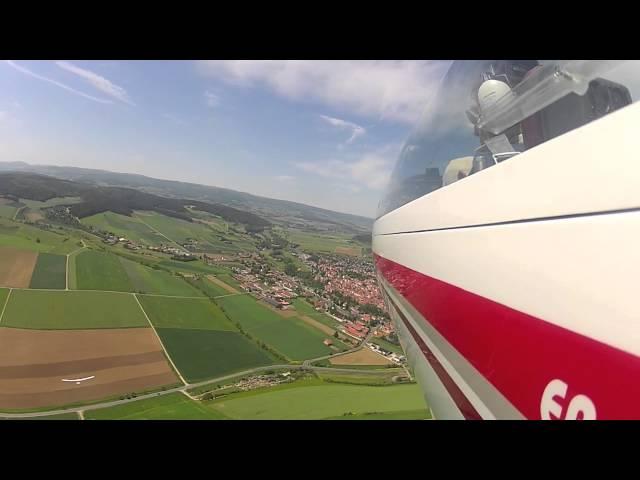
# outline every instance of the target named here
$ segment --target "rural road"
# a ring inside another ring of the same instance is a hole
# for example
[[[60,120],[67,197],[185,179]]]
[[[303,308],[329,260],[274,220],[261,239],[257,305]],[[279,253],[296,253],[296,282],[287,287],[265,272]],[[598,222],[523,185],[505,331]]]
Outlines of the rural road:
[[[116,406],[178,392],[183,392],[189,389],[239,377],[263,371],[284,369],[293,370],[309,370],[323,372],[343,373],[371,375],[380,373],[374,370],[365,370],[322,367],[302,365],[285,365],[273,365],[256,368],[219,377],[201,382],[193,383],[157,392],[142,395],[129,399],[117,400],[82,406],[71,408],[50,410],[38,412],[20,413],[0,413],[0,419],[25,419],[56,415],[66,413],[76,413],[84,418],[84,412]]]

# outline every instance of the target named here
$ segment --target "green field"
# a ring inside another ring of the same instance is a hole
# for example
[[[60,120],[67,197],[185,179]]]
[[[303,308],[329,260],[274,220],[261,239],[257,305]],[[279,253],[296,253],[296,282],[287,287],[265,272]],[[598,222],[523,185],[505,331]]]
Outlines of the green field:
[[[424,409],[426,415],[426,407],[420,388],[416,384],[387,386],[365,386],[328,384],[318,379],[311,378],[267,389],[237,393],[224,398],[203,403],[233,419],[318,419],[338,417],[350,412],[356,415],[380,413],[388,415],[396,412],[400,415],[404,412]]]
[[[197,382],[208,378],[220,376],[251,368],[268,365],[274,363],[271,357],[254,343],[238,332],[215,330],[198,330],[186,328],[156,328],[163,344],[182,375],[190,382]]]
[[[66,283],[66,256],[44,253],[39,253],[35,267],[32,276],[30,284],[30,288],[39,289],[65,289]]]
[[[91,250],[86,250],[79,253],[75,258],[76,276],[77,288],[81,290],[99,290],[131,292],[133,288],[127,274],[118,257],[112,254],[104,253]]]
[[[327,372],[318,373],[318,377],[327,382],[328,383],[340,383],[362,385],[389,385],[394,384],[393,377],[406,373],[400,370],[394,369],[394,370],[378,372],[374,374],[363,374],[359,372],[349,373],[341,373]]]
[[[67,230],[46,230],[2,218],[0,218],[0,246],[9,246],[47,253],[66,254],[78,249],[78,238]]]
[[[104,212],[89,217],[83,218],[81,223],[106,231],[110,232],[120,237],[124,237],[135,242],[150,245],[158,245],[162,243],[167,243],[166,239],[141,222],[136,217],[129,217],[111,212]]]
[[[288,230],[286,238],[292,243],[299,244],[302,249],[309,252],[330,253],[334,253],[337,247],[360,248],[362,246],[356,242],[352,241],[349,235],[332,232],[331,234],[324,234],[305,232],[298,230]]]
[[[181,393],[173,393],[109,408],[85,411],[85,419],[90,420],[163,420],[203,420],[208,419],[212,420],[225,419],[224,415],[213,409],[207,407],[196,401],[191,400]]]
[[[81,251],[77,252],[69,255],[68,262],[67,272],[68,278],[67,283],[68,281],[68,288],[71,290],[76,290],[77,288],[76,260],[77,256]]]
[[[237,331],[236,327],[231,323],[219,308],[208,299],[186,299],[137,295],[153,325],[160,328],[175,328],[201,330],[214,330]]]
[[[203,296],[203,294],[182,279],[167,272],[150,268],[136,262],[123,258],[119,258],[120,262],[129,278],[133,291],[140,293],[160,294],[164,295],[185,296]]]
[[[322,343],[328,337],[322,333],[296,317],[284,318],[266,307],[261,305],[254,299],[247,295],[236,295],[215,300],[224,310],[231,319],[237,322],[252,336],[262,341],[292,360],[301,360],[327,355],[333,351]]]
[[[2,319],[2,326],[9,327],[39,329],[84,329],[105,328],[148,327],[147,322],[133,295],[103,292],[62,291],[24,290],[13,290]]]
[[[5,304],[5,302],[9,293],[10,289],[6,288],[0,288],[0,313]]]

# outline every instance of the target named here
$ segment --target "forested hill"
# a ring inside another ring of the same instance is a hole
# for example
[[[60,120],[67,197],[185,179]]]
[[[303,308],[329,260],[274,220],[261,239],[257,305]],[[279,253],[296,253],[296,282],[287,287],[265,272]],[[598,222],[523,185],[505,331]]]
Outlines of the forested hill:
[[[190,221],[192,220],[190,213],[185,207],[190,206],[196,209],[217,215],[230,222],[240,223],[253,228],[260,229],[269,226],[270,222],[255,214],[227,206],[198,201],[164,197],[130,188],[100,186],[65,180],[33,173],[11,172],[13,173],[0,173],[0,195],[7,197],[44,201],[56,197],[80,197],[82,202],[70,205],[71,211],[75,216],[81,218],[108,211],[130,216],[134,210],[149,210]]]

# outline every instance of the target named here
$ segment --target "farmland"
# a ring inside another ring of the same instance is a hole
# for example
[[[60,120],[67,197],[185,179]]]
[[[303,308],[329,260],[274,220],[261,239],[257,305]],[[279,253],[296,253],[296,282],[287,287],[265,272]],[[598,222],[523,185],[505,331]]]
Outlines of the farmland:
[[[190,382],[194,382],[251,368],[268,365],[274,363],[271,357],[254,343],[238,332],[211,330],[201,330],[174,328],[157,328],[156,330],[160,336],[164,345],[172,359],[183,376]]]
[[[167,272],[159,270],[155,270],[135,262],[122,258],[118,258],[128,277],[133,291],[140,293],[160,294],[178,296],[203,296],[200,292],[183,280]]]
[[[181,393],[172,393],[166,395],[109,408],[97,410],[90,410],[85,413],[85,420],[109,420],[113,419],[124,420],[209,420],[226,419],[224,415],[197,402],[190,399]]]
[[[330,354],[333,351],[322,343],[328,336],[295,317],[286,318],[261,305],[251,297],[243,295],[238,295],[217,299],[217,300],[229,317],[240,324],[246,332],[280,352],[287,357],[294,360],[301,360]]]
[[[169,365],[157,339],[150,328],[109,329],[103,330],[35,330],[0,327],[0,409],[27,409],[57,406],[96,400],[111,396],[176,384],[178,380]]]
[[[82,223],[114,234],[120,237],[124,237],[139,243],[150,245],[158,245],[162,243],[167,243],[167,240],[136,218],[123,215],[111,212],[103,212],[82,219]]]
[[[190,381],[196,381],[248,368],[272,364],[272,357],[239,332],[218,307],[207,299],[202,300],[155,297],[140,295],[140,301],[173,360],[182,374]]]
[[[267,389],[238,393],[224,398],[203,403],[233,419],[320,419],[340,416],[351,413],[355,415],[379,413],[390,414],[424,409],[426,415],[426,408],[420,388],[416,384],[385,386],[369,386],[328,384],[319,379],[311,378]]]
[[[394,364],[381,355],[367,348],[363,348],[359,350],[348,354],[334,357],[329,360],[332,365],[357,365],[359,366],[364,365],[389,365]]]
[[[236,331],[235,325],[231,324],[220,309],[208,299],[190,299],[158,297],[139,295],[138,298],[154,326],[161,328],[179,328],[199,330],[219,330]]]
[[[133,289],[128,276],[118,257],[114,255],[90,250],[86,250],[78,254],[75,259],[76,276],[77,288],[83,290],[133,291]]]
[[[201,278],[197,280],[192,280],[190,281],[200,289],[206,292],[207,295],[211,297],[216,297],[229,294],[228,290],[209,280],[205,278]]]
[[[216,276],[208,275],[207,280],[224,291],[224,294],[235,293],[239,293],[237,289]],[[230,277],[228,274],[224,277]],[[227,282],[229,281],[227,278]]]
[[[42,253],[37,256],[37,261],[30,282],[30,288],[39,289],[65,289],[66,283],[66,256],[52,254]]]
[[[148,327],[148,323],[133,296],[128,294],[103,292],[61,291],[27,290],[14,290],[7,304],[2,321],[2,326],[30,329],[88,329],[138,327]]]
[[[14,222],[8,219],[0,218],[0,246],[5,246],[48,253],[65,254],[69,253],[78,248],[78,239],[68,231],[49,230],[45,230],[28,225]]]
[[[338,248],[347,249],[349,255],[359,255],[361,249],[359,244],[351,239],[348,235],[336,233],[331,235],[308,232],[304,232],[299,230],[288,230],[287,237],[289,241],[300,245],[301,248],[308,252],[331,253],[346,253],[335,250]]]
[[[25,250],[9,247],[0,247],[0,286],[23,288],[28,287],[31,281],[32,274],[37,261],[38,253],[30,250]]]

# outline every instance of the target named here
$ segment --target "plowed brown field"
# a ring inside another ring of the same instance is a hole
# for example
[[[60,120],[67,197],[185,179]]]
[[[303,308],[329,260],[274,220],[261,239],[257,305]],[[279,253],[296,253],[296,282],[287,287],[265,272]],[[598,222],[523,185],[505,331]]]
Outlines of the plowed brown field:
[[[11,328],[0,328],[0,409],[25,409],[55,406],[100,399],[158,387],[179,382],[167,361],[160,345],[151,328],[135,328],[100,330],[31,330]]]
[[[18,249],[11,247],[0,247],[0,286],[5,287],[28,288],[38,255],[38,252]]]

